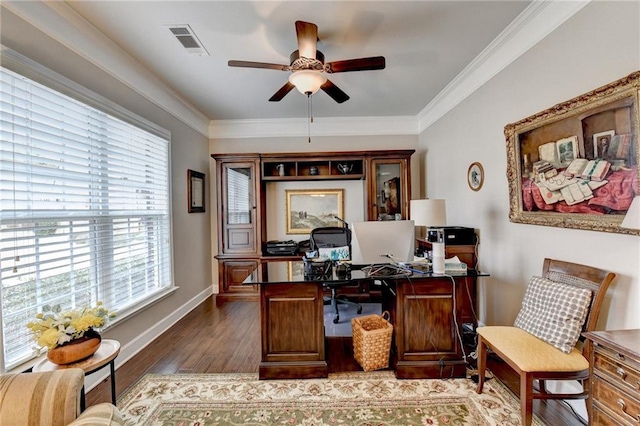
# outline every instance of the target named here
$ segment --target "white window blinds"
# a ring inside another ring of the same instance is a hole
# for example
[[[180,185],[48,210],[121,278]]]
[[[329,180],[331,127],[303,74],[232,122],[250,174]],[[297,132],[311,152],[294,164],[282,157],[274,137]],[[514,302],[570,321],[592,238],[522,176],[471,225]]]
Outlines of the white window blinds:
[[[169,139],[154,134],[48,88],[4,68],[0,68],[0,178],[1,203],[0,214],[0,275],[1,281],[3,370],[9,369],[34,356],[34,343],[26,325],[44,305],[61,305],[63,309],[91,305],[100,300],[110,310],[128,309],[172,285],[170,235]]]

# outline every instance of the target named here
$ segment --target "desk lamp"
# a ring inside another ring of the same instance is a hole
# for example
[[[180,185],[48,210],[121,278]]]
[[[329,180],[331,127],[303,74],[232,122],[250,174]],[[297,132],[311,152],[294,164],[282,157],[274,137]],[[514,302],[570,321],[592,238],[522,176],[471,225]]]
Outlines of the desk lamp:
[[[640,196],[636,196],[633,200],[620,226],[623,228],[638,230],[640,230]]]
[[[437,274],[445,274],[445,255],[444,232],[441,227],[446,226],[446,207],[444,199],[424,199],[420,200],[410,200],[410,215],[416,226],[427,226],[427,239],[432,245],[432,258],[433,272]]]

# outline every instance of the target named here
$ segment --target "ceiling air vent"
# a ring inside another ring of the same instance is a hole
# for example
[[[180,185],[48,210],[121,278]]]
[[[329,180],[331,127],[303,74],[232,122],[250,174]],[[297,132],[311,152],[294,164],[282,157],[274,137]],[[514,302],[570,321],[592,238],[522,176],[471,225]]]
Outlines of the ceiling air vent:
[[[189,54],[205,55],[209,56],[209,54],[188,24],[183,24],[181,25],[166,25],[166,26],[186,50]]]

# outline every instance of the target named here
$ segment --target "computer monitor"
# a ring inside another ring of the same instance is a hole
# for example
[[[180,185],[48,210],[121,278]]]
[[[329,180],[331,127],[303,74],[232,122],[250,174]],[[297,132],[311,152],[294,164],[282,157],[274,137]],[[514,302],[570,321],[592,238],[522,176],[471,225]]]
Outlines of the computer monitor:
[[[415,236],[415,226],[413,220],[402,220],[400,221],[377,221],[355,222],[351,225],[352,235],[352,263],[362,265],[401,262],[411,262],[414,258]]]

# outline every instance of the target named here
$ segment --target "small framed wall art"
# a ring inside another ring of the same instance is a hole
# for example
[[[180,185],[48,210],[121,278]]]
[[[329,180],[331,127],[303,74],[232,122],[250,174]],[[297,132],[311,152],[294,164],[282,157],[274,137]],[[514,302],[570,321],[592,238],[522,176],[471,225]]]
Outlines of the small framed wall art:
[[[205,212],[205,174],[192,170],[188,170],[188,213],[196,213]]]
[[[286,202],[286,234],[309,234],[311,230],[317,227],[332,226],[341,226],[340,222],[334,217],[344,217],[344,206],[343,201],[344,189],[315,189],[311,190],[285,190]]]
[[[484,179],[484,171],[482,165],[478,162],[474,162],[469,166],[467,174],[467,178],[469,187],[474,191],[479,191],[483,185]]]

